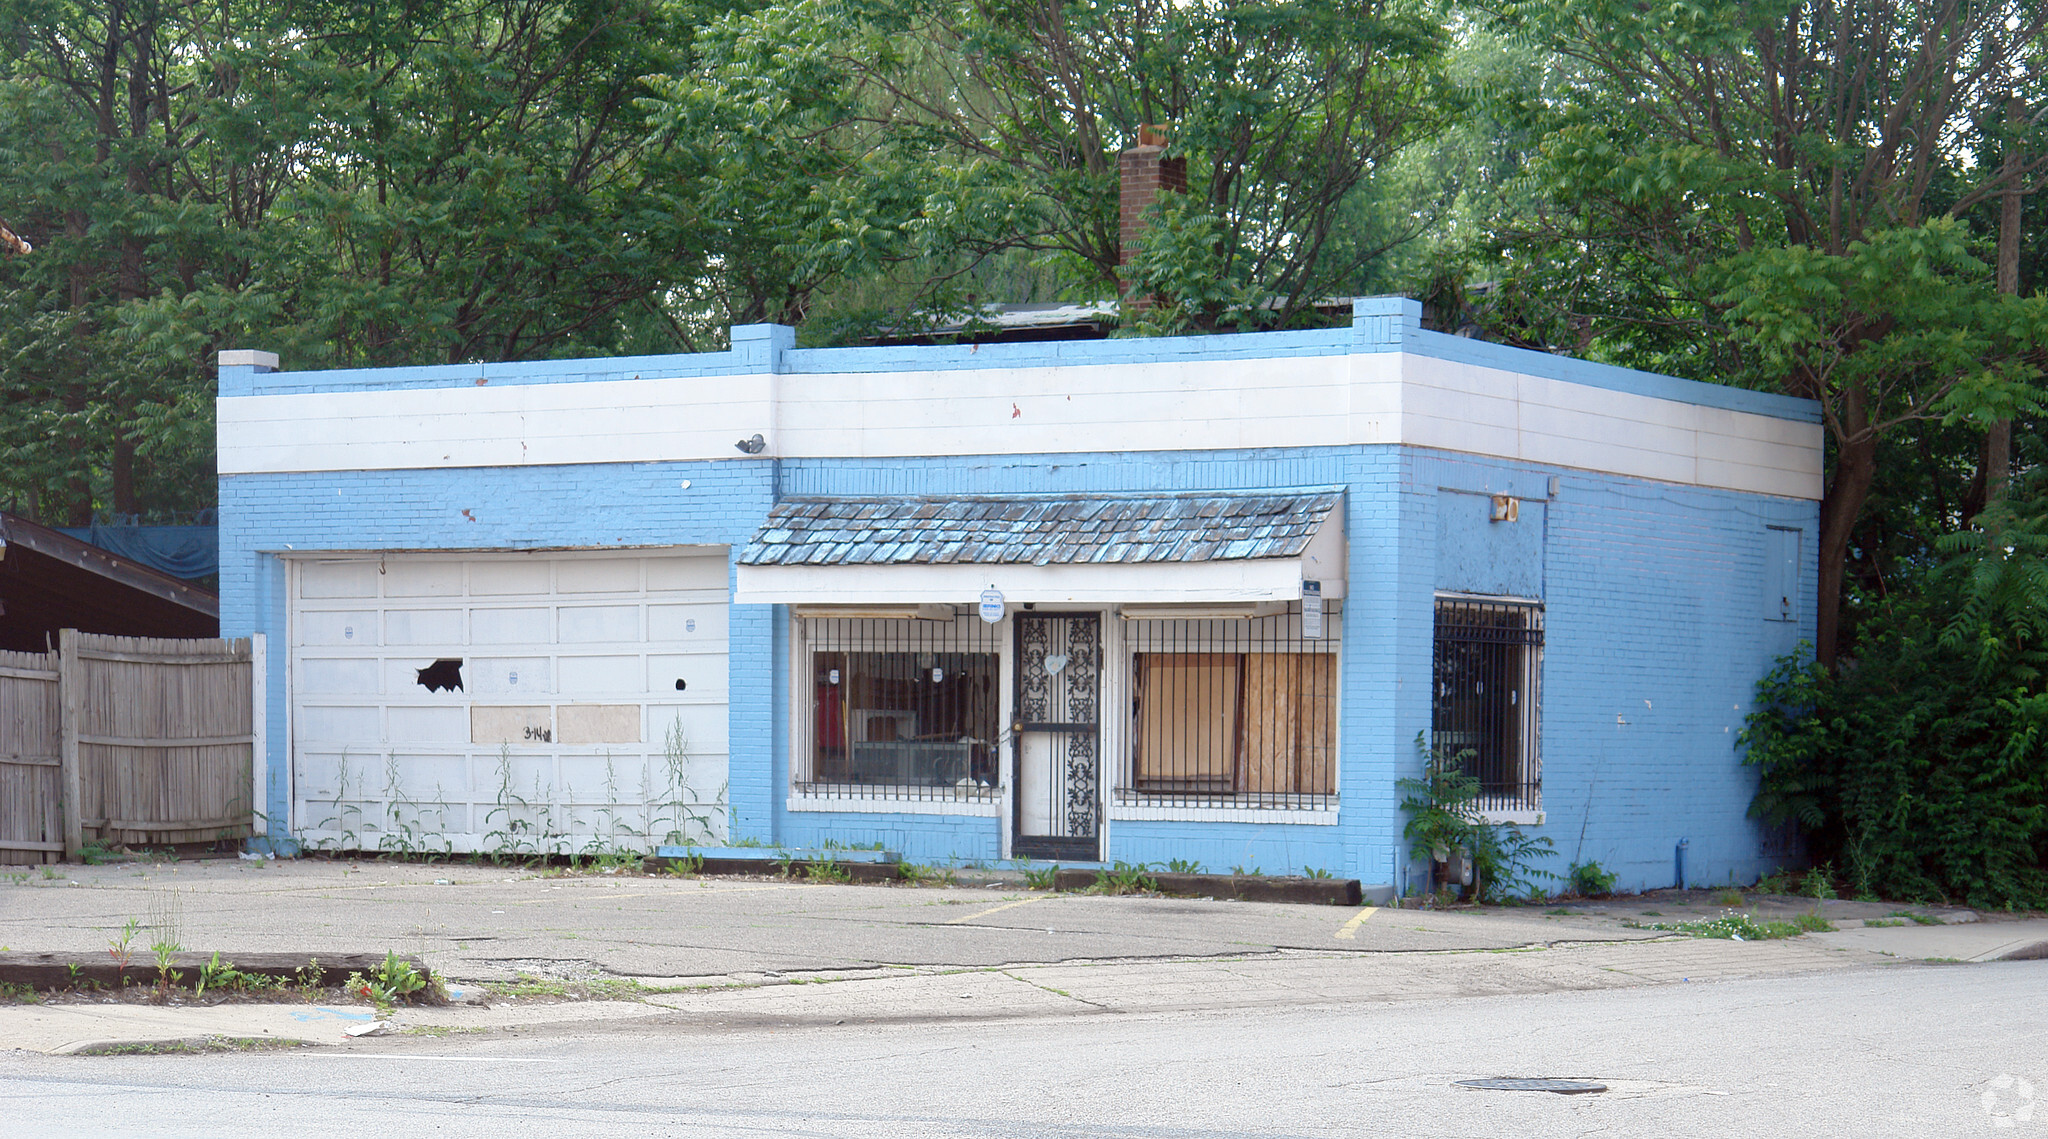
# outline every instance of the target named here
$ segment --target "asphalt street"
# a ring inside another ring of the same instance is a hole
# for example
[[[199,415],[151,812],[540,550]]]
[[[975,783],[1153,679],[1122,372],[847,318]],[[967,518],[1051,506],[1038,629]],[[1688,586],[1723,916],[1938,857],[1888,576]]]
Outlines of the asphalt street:
[[[1755,979],[1435,1000],[1320,1003],[1270,1009],[741,1027],[637,1021],[570,1024],[506,1034],[360,1042],[360,1048],[180,1056],[58,1057],[0,1053],[0,1110],[11,1135],[181,1136],[548,1133],[553,1135],[1111,1137],[1738,1135],[1921,1136],[2040,1134],[2048,1120],[2034,1098],[2048,1092],[2048,965],[2018,962],[1975,966],[1907,965]],[[1476,1090],[1457,1081],[1498,1076],[1569,1078],[1603,1084],[1607,1091],[1582,1095]]]

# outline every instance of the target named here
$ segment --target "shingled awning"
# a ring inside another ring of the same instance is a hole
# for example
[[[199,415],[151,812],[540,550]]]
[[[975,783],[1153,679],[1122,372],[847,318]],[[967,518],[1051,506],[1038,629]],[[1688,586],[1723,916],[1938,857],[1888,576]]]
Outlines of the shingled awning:
[[[1342,489],[1323,487],[1229,493],[969,496],[890,498],[795,498],[779,502],[738,558],[738,603],[971,603],[982,589],[995,587],[1013,602],[1250,601],[1299,598],[1303,579],[1324,581],[1325,597],[1341,596],[1343,584]]]

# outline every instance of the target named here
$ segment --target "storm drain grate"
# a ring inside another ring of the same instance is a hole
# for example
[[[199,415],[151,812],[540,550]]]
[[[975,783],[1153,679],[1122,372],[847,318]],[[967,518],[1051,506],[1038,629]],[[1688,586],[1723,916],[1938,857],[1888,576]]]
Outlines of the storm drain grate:
[[[1457,1085],[1482,1089],[1518,1091],[1538,1091],[1562,1094],[1581,1094],[1603,1092],[1607,1090],[1606,1084],[1576,1080],[1540,1078],[1496,1077],[1491,1078],[1456,1081]]]

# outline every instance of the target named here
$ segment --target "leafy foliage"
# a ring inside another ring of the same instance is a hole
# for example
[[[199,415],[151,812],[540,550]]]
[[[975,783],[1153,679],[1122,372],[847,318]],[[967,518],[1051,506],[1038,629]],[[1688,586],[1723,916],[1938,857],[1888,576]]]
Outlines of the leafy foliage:
[[[1019,257],[1052,265],[1056,288],[1095,300],[1137,287],[1159,298],[1153,329],[1286,325],[1313,318],[1316,301],[1348,290],[1364,265],[1415,234],[1415,225],[1376,225],[1356,208],[1362,189],[1405,144],[1445,130],[1460,102],[1441,74],[1448,36],[1418,8],[1390,0],[1153,3],[1131,0],[1092,5],[785,0],[722,19],[701,36],[702,66],[654,81],[648,110],[693,156],[698,178],[675,196],[715,219],[721,265],[747,267],[728,281],[722,304],[735,318],[797,320],[834,292],[911,266],[895,299],[904,311],[974,311],[983,269]],[[1141,263],[1122,268],[1116,157],[1148,124],[1170,129],[1170,153],[1188,162],[1189,192],[1162,203]]]
[[[297,366],[415,363],[671,349],[691,343],[693,331],[662,303],[673,288],[702,276],[690,215],[661,210],[648,189],[669,180],[672,148],[647,133],[631,105],[645,74],[683,67],[699,12],[686,3],[478,0],[399,5],[293,4],[175,5],[143,0],[83,6],[54,0],[0,0],[0,220],[36,248],[0,259],[0,484],[0,503],[62,523],[85,524],[95,511],[163,515],[212,506],[213,352],[241,346],[275,349]]]
[[[1481,792],[1480,780],[1465,769],[1470,752],[1455,755],[1431,749],[1419,732],[1416,743],[1424,764],[1421,775],[1397,780],[1395,789],[1402,794],[1401,808],[1410,815],[1403,831],[1414,857],[1442,863],[1455,851],[1470,857],[1474,869],[1473,896],[1483,902],[1505,901],[1531,892],[1539,880],[1557,878],[1555,873],[1532,864],[1550,853],[1554,845],[1547,836],[1528,836],[1512,824],[1489,823],[1474,805]]]
[[[1803,657],[1788,658],[1759,685],[1759,706],[1739,739],[1761,780],[1751,812],[1769,821],[1793,820],[1807,833],[1815,855],[1840,867],[1851,893],[1914,899],[1959,899],[1978,908],[2048,906],[2048,588],[2048,503],[2039,473],[1982,514],[1979,526],[1942,543],[1948,555],[1915,590],[1873,608],[1853,663],[1832,677]]]
[[[1841,638],[1843,583],[1882,463],[1902,460],[1886,439],[1926,420],[1984,426],[2036,404],[2045,314],[2040,300],[1998,295],[1967,223],[1989,201],[2029,181],[2048,159],[2038,115],[2011,95],[2040,89],[2048,59],[2039,49],[2048,11],[2034,5],[1898,6],[1881,1],[1642,5],[1620,0],[1479,0],[1493,29],[1541,48],[1549,65],[1543,88],[1516,108],[1535,137],[1520,214],[1499,221],[1500,285],[1479,322],[1500,338],[1698,378],[1787,392],[1821,401],[1833,457],[1821,512],[1819,658],[1832,664]]]

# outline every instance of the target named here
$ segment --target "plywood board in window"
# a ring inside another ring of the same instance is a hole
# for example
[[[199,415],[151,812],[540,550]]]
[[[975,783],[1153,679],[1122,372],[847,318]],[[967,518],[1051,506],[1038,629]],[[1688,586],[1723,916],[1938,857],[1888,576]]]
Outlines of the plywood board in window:
[[[1140,660],[1141,703],[1138,729],[1137,768],[1140,783],[1227,786],[1232,782],[1238,727],[1239,656],[1235,654],[1142,654]]]

